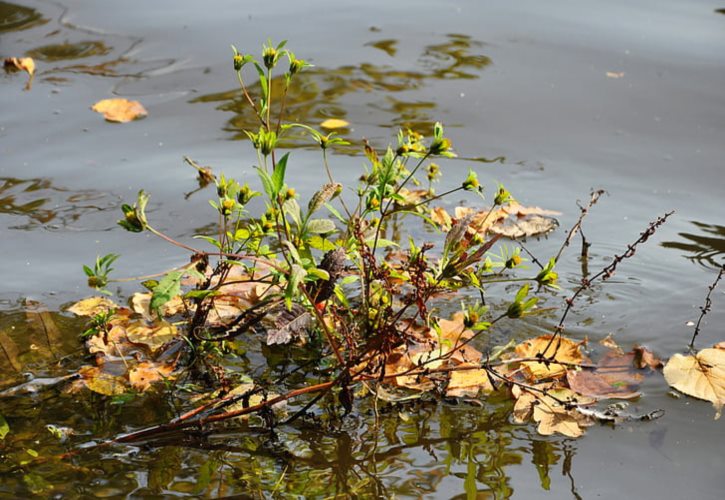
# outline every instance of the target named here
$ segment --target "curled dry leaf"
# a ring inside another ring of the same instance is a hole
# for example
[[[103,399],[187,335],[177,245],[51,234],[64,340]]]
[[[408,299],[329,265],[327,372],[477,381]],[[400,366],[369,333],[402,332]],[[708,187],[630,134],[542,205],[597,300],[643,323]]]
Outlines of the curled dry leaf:
[[[140,102],[127,100],[122,98],[116,98],[112,99],[105,99],[97,102],[90,108],[94,111],[102,114],[106,120],[112,122],[125,123],[147,116],[147,111]]]
[[[80,300],[68,308],[67,311],[79,316],[83,316],[92,317],[98,314],[107,312],[110,310],[114,310],[118,308],[118,305],[108,298],[100,296],[93,296]]]
[[[473,213],[473,217],[469,226],[469,233],[477,233],[485,237],[489,233],[504,236],[512,239],[545,234],[558,227],[558,221],[550,216],[561,214],[558,212],[547,210],[537,207],[525,207],[514,201],[490,211],[477,211],[468,207],[455,207],[455,219],[461,219]],[[437,219],[445,221],[444,209],[439,209],[435,215]]]
[[[4,67],[7,69],[12,69],[26,71],[31,77],[34,76],[36,67],[33,59],[29,57],[20,58],[12,57],[4,59]]]
[[[581,346],[584,342],[576,342],[567,338],[560,336],[548,345],[553,335],[549,334],[525,341],[515,347],[515,352],[518,357],[525,358],[535,358],[540,354],[553,361],[529,361],[520,363],[529,379],[536,380],[561,377],[566,374],[568,368],[589,361],[581,352]]]
[[[720,417],[723,405],[725,405],[725,349],[716,347],[702,350],[695,355],[684,356],[680,354],[676,354],[670,358],[663,370],[664,377],[670,386],[688,395],[712,402],[716,410],[716,420]]]
[[[349,126],[349,122],[342,119],[337,119],[331,118],[323,121],[320,125],[322,127],[330,130],[335,129],[345,128]]]
[[[663,362],[651,351],[645,347],[641,346],[636,346],[633,351],[635,355],[635,364],[638,368],[643,369],[647,367],[653,370],[659,369],[663,367]]]

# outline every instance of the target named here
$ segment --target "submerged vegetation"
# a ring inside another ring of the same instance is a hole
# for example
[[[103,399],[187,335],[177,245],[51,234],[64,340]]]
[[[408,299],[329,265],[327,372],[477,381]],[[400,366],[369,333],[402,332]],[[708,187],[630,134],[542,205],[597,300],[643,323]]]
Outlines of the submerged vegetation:
[[[575,224],[564,233],[558,252],[540,259],[525,244],[525,238],[553,233],[559,227],[553,211],[521,205],[505,186],[486,189],[473,169],[454,188],[440,193],[435,188],[455,150],[441,123],[432,124],[430,138],[414,130],[399,130],[393,144],[381,150],[364,142],[365,167],[356,186],[343,186],[336,178],[331,150],[351,147],[351,142],[334,132],[348,125],[344,120],[329,120],[320,131],[308,123],[288,122],[287,95],[310,65],[280,44],[267,43],[259,59],[233,48],[233,63],[241,97],[256,120],[255,128],[244,131],[257,154],[258,187],[184,159],[198,171],[200,186],[214,185],[216,192],[210,203],[216,230],[197,235],[194,242],[180,242],[157,228],[145,210],[151,196],[142,190],[133,204],[123,204],[120,226],[133,233],[149,233],[189,252],[189,259],[173,269],[138,279],[146,290],[133,295],[126,307],[107,298],[117,254],[107,254],[83,269],[91,286],[106,296],[94,296],[74,304],[68,311],[89,319],[81,337],[88,354],[86,365],[62,381],[70,392],[89,390],[119,406],[155,392],[174,399],[177,413],[172,419],[62,453],[63,460],[91,450],[127,443],[160,446],[182,442],[202,448],[215,446],[207,433],[240,426],[247,431],[273,433],[282,426],[309,424],[335,430],[350,414],[374,415],[373,432],[390,423],[390,412],[418,411],[441,400],[486,406],[486,399],[513,401],[511,413],[496,416],[503,422],[534,423],[539,434],[580,437],[590,425],[659,418],[663,412],[632,413],[612,401],[639,398],[642,379],[659,371],[664,364],[643,346],[624,351],[609,337],[596,360],[590,359],[585,341],[566,338],[566,320],[579,297],[598,281],[607,281],[670,216],[669,212],[654,220],[602,270],[582,277],[565,299],[559,320],[553,330],[521,342],[505,334],[524,318],[552,311],[539,304],[541,297],[561,290],[556,266],[579,235],[584,260],[590,247],[581,230],[586,217],[604,192],[594,190]],[[725,345],[694,352],[699,320],[687,356],[674,355],[663,369],[668,383],[684,393],[713,402],[718,415],[725,401]],[[306,136],[320,151],[319,177],[325,180],[308,200],[301,200],[287,173],[294,169],[294,157],[280,148],[288,136]],[[434,242],[401,235],[396,226],[415,223],[424,226]],[[439,203],[455,194],[468,196],[468,203],[449,212]],[[15,470],[26,470],[49,456],[14,461]],[[0,440],[13,430],[0,415]],[[61,429],[48,429],[65,441],[72,435]],[[700,320],[712,306],[709,293]],[[464,454],[476,455],[473,444]]]

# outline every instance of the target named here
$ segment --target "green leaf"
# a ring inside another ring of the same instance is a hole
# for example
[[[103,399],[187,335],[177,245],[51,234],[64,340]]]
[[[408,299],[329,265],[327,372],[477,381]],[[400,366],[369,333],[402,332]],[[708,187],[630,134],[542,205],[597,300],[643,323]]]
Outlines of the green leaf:
[[[209,243],[218,248],[221,248],[221,243],[217,240],[214,238],[207,236],[201,235],[197,235],[193,237],[196,239],[201,239],[208,242]]]
[[[288,280],[288,284],[287,288],[285,292],[285,303],[288,309],[291,309],[292,303],[292,298],[294,297],[295,293],[299,286],[302,281],[307,274],[304,268],[297,264],[292,264]]]
[[[194,299],[198,298],[203,299],[211,296],[215,296],[221,293],[217,290],[191,290],[184,294],[183,298]]]
[[[312,248],[325,252],[332,250],[336,248],[332,242],[327,239],[323,238],[319,235],[314,235],[305,241]]]
[[[261,168],[255,167],[257,170],[261,180],[265,192],[272,201],[275,197],[275,194],[272,180],[268,173]]]
[[[329,219],[311,219],[307,225],[307,229],[310,233],[315,234],[327,234],[336,231],[336,227],[334,222]]]
[[[9,425],[6,420],[2,414],[0,414],[0,440],[3,440],[8,433],[10,432],[10,428]]]
[[[149,306],[152,311],[156,311],[159,317],[161,317],[160,308],[162,306],[176,296],[180,294],[180,281],[185,272],[182,270],[169,272],[159,283],[158,286],[154,288]]]
[[[269,94],[267,81],[265,72],[258,62],[254,61],[254,65],[257,70],[259,77],[260,85],[262,89],[263,99],[266,102]]]
[[[284,185],[284,181],[286,170],[286,166],[288,158],[290,153],[286,153],[276,164],[273,171],[271,179],[275,195],[280,193]]]
[[[302,225],[301,214],[301,209],[299,204],[295,198],[290,198],[283,203],[283,209],[285,213],[291,216],[298,228]]]
[[[86,265],[83,265],[83,270],[86,275],[86,276],[90,277],[94,276],[94,273],[92,269]]]

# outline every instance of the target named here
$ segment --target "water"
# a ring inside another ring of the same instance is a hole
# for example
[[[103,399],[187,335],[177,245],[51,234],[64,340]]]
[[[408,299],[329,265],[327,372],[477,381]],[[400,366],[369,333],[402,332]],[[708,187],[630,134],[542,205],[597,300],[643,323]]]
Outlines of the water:
[[[457,161],[446,164],[445,182],[454,183],[473,167],[489,188],[502,181],[522,202],[561,211],[561,227],[568,228],[579,216],[575,200],[586,200],[591,187],[609,191],[586,221],[585,233],[593,244],[590,270],[599,269],[662,212],[675,209],[677,213],[633,259],[623,264],[615,281],[595,290],[592,301],[582,301],[568,326],[570,336],[599,340],[611,332],[624,347],[643,342],[664,358],[684,348],[717,265],[724,262],[722,138],[725,120],[725,17],[720,3],[707,1],[557,2],[371,2],[356,6],[324,2],[278,2],[259,7],[218,1],[212,10],[197,2],[48,2],[0,3],[0,55],[33,55],[39,67],[31,90],[24,91],[26,74],[0,75],[0,329],[17,347],[17,367],[1,356],[3,390],[36,377],[35,391],[4,397],[0,406],[13,431],[0,445],[4,471],[31,448],[48,457],[65,449],[42,427],[48,424],[72,427],[78,434],[68,441],[75,444],[173,418],[175,403],[158,394],[118,406],[94,397],[64,395],[53,383],[82,362],[76,335],[84,324],[56,310],[88,294],[79,266],[113,250],[123,254],[116,267],[120,275],[139,275],[177,266],[187,256],[155,239],[127,234],[115,226],[120,206],[142,188],[153,194],[149,213],[159,228],[185,241],[209,223],[208,191],[182,196],[196,189],[195,172],[181,162],[184,155],[252,182],[254,155],[239,130],[250,122],[236,94],[228,44],[256,53],[265,39],[289,39],[292,50],[315,65],[291,99],[293,116],[316,124],[331,116],[352,123],[345,136],[383,146],[400,126],[420,126],[442,120],[461,157],[482,157],[492,162]],[[30,492],[73,496],[254,495],[275,490],[289,494],[455,498],[604,496],[719,498],[723,487],[722,426],[707,403],[671,396],[661,376],[651,378],[634,411],[667,410],[657,422],[594,428],[581,440],[540,437],[529,427],[510,424],[508,402],[491,402],[483,406],[422,403],[386,410],[373,437],[369,408],[324,431],[303,424],[280,430],[276,440],[244,426],[179,446],[150,449],[122,448],[89,453],[66,463],[49,463],[28,473],[3,472],[0,495],[25,497]],[[97,100],[117,95],[140,100],[150,112],[146,119],[126,125],[108,124],[88,108]],[[313,192],[322,169],[317,152],[294,143],[291,173],[303,195]],[[52,343],[26,319],[25,299],[39,300],[51,310],[62,339]],[[723,339],[724,296],[719,288],[699,341],[702,348]],[[332,158],[336,176],[347,182],[355,178],[362,158],[342,152]],[[571,288],[581,273],[574,248],[559,272]],[[531,245],[542,257],[558,249],[564,230]],[[554,317],[533,321],[525,332],[506,332],[523,337],[556,323]]]

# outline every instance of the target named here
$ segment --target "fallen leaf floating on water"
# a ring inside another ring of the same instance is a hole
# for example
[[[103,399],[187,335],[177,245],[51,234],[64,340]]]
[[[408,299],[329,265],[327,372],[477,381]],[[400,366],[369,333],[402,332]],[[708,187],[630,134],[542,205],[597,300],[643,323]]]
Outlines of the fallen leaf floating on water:
[[[637,346],[632,350],[635,354],[635,364],[638,368],[643,369],[647,367],[653,370],[659,369],[663,367],[663,362],[651,351],[645,347],[641,346]]]
[[[323,121],[320,125],[322,127],[330,130],[335,129],[345,128],[349,126],[349,122],[342,119],[337,119],[331,118]]]
[[[643,373],[636,370],[637,356],[635,352],[625,353],[620,353],[615,350],[610,350],[599,362],[596,369],[572,370],[567,371],[567,381],[571,389],[580,394],[597,399],[632,399],[640,396],[638,389],[639,384],[644,377]]]
[[[24,90],[31,90],[35,72],[35,63],[33,59],[29,57],[21,58],[8,58],[4,60],[4,66],[6,70],[15,71],[21,70],[22,71],[26,71],[29,75],[29,77]]]
[[[723,405],[725,405],[725,350],[718,345],[712,348],[704,349],[697,354],[684,356],[680,354],[676,354],[670,358],[663,370],[664,377],[669,385],[683,393],[694,397],[712,402],[716,410],[715,420],[720,417]]]
[[[142,392],[147,390],[155,382],[171,378],[170,376],[175,368],[174,364],[158,364],[146,361],[139,364],[128,372],[129,381],[132,387],[137,390]]]
[[[530,419],[537,423],[537,432],[543,435],[551,435],[556,433],[575,438],[579,437],[584,434],[584,429],[594,424],[594,419],[581,413],[574,407],[569,407],[561,402],[574,402],[578,405],[586,405],[593,404],[593,400],[579,396],[568,388],[555,386],[551,384],[539,384],[533,387],[538,391],[529,391],[514,385],[513,394],[516,400],[513,412],[513,418],[516,423],[525,423]]]
[[[623,72],[613,72],[609,71],[605,73],[608,78],[617,79],[624,77],[625,73]]]
[[[475,368],[470,369],[460,370],[451,372],[446,391],[446,397],[464,397],[473,398],[477,397],[480,392],[484,394],[489,394],[495,390],[485,369]],[[458,367],[478,366],[470,364],[463,364]]]
[[[67,311],[79,316],[85,316],[92,317],[98,314],[108,312],[108,311],[117,309],[119,307],[113,301],[105,297],[97,296],[93,296],[80,300],[68,308]]]
[[[131,101],[121,98],[116,98],[112,99],[105,99],[97,102],[90,108],[94,111],[102,114],[106,120],[112,122],[125,123],[147,116],[147,110],[137,101]]]
[[[152,352],[157,350],[164,345],[177,337],[178,333],[177,329],[173,324],[162,321],[149,326],[142,322],[136,322],[128,325],[126,329],[126,335],[129,341],[136,344],[142,344],[148,347]]]
[[[6,68],[25,71],[32,77],[35,73],[35,63],[33,59],[29,57],[21,58],[12,57],[4,59],[4,67]]]
[[[581,346],[584,342],[577,342],[560,336],[549,344],[552,335],[548,334],[524,341],[515,347],[515,352],[518,357],[525,358],[535,358],[540,354],[547,358],[553,358],[551,362],[535,361],[522,362],[521,365],[530,380],[538,380],[561,377],[566,374],[567,370],[573,366],[590,361],[581,353]]]
[[[537,207],[524,207],[515,201],[490,211],[482,210],[477,211],[469,207],[456,207],[454,213],[457,220],[473,215],[467,231],[472,234],[477,233],[484,237],[489,234],[497,234],[513,239],[545,234],[555,229],[558,225],[558,221],[550,216],[561,214],[558,212],[547,210]],[[436,209],[431,215],[434,221],[447,222],[451,217],[442,209]],[[445,225],[441,224],[442,229],[446,229]]]
[[[125,393],[128,389],[125,379],[119,376],[104,372],[101,367],[83,366],[78,370],[78,374],[81,376],[83,384],[92,391],[97,393],[109,396],[117,395]]]

